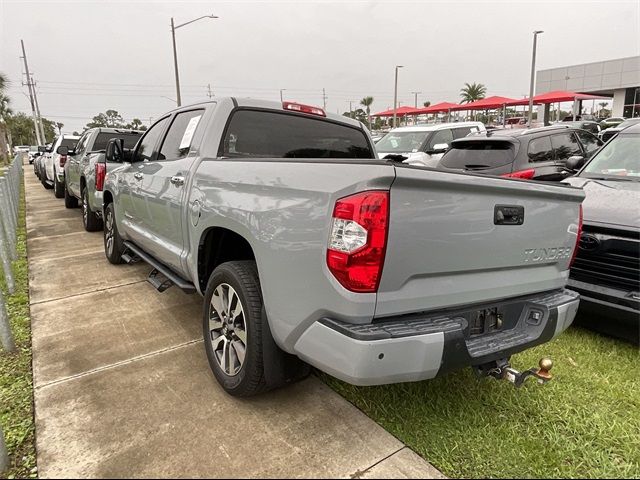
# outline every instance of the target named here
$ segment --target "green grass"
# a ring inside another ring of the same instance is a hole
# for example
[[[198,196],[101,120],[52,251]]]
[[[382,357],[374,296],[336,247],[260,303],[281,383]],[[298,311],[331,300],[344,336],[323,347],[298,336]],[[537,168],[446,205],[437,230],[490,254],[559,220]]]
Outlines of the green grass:
[[[8,311],[15,342],[19,351],[15,354],[8,354],[0,348],[0,425],[3,429],[10,458],[10,466],[8,471],[0,473],[0,477],[13,478],[37,477],[33,408],[33,389],[31,365],[31,336],[28,289],[28,274],[26,253],[25,204],[22,197],[20,209],[20,222],[18,236],[18,259],[13,263],[16,288],[14,294],[6,297]],[[6,292],[2,270],[0,266],[0,287]]]
[[[534,367],[542,356],[550,356],[555,362],[552,381],[542,387],[530,379],[520,390],[505,382],[487,378],[478,380],[470,368],[434,380],[377,387],[353,387],[325,375],[322,379],[373,419],[448,476],[478,478],[532,478],[579,477],[602,478],[640,478],[640,355],[636,347],[577,328],[572,328],[552,342],[514,356],[511,365],[521,370]]]

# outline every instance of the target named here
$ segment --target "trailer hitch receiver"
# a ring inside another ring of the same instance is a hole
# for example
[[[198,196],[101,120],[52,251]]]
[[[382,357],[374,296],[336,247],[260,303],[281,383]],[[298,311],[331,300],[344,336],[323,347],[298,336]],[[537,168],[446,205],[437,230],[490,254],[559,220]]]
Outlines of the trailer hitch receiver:
[[[544,357],[539,362],[539,368],[534,368],[521,372],[515,369],[509,364],[508,359],[503,359],[476,367],[476,370],[480,376],[490,376],[499,380],[506,380],[518,387],[522,386],[528,377],[536,378],[539,384],[544,384],[551,380],[552,376],[549,371],[553,366],[552,359]]]

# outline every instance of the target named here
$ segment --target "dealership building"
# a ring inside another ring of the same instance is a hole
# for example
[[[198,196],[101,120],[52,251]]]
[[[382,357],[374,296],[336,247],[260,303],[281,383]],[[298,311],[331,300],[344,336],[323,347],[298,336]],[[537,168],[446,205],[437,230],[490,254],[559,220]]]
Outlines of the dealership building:
[[[622,58],[536,71],[536,94],[558,90],[564,90],[595,95],[599,95],[612,98],[613,102],[611,116],[616,117],[623,117],[628,118],[640,116],[640,56]]]

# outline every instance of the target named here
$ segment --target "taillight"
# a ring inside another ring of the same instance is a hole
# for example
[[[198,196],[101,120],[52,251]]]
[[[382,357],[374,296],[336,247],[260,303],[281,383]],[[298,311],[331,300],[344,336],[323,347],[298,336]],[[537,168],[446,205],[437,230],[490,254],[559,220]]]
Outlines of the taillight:
[[[102,191],[104,186],[104,182],[106,173],[106,164],[102,163],[95,163],[95,187],[97,191]]]
[[[327,254],[327,266],[336,279],[347,289],[353,292],[366,293],[375,293],[378,288],[383,266],[386,248],[389,212],[389,191],[367,191],[340,199],[335,204]]]
[[[317,107],[291,102],[283,102],[283,108],[289,110],[295,111],[303,113],[312,114],[321,116],[326,117],[326,112],[322,109]]]
[[[530,179],[534,177],[535,173],[535,169],[525,169],[527,170],[522,170],[501,175],[502,177],[509,178]]]
[[[67,159],[67,155],[60,155],[60,166],[63,167],[65,166]]]
[[[581,204],[579,207],[579,216],[578,229],[577,234],[576,241],[571,259],[569,266],[570,267],[572,266],[574,262],[578,252],[579,244],[582,232],[583,224],[583,209]]]

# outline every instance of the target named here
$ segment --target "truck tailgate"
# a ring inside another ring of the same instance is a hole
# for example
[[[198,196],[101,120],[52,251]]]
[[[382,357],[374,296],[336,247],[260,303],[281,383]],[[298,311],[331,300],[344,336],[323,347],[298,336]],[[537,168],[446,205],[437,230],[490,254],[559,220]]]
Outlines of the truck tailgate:
[[[484,176],[457,174],[420,168],[396,167],[396,179],[391,187],[389,229],[386,256],[377,298],[376,316],[442,309],[561,288],[566,284],[569,266],[578,230],[579,206],[585,196],[581,190],[555,184],[503,179]],[[517,216],[523,211],[523,222],[509,222],[511,213]]]

